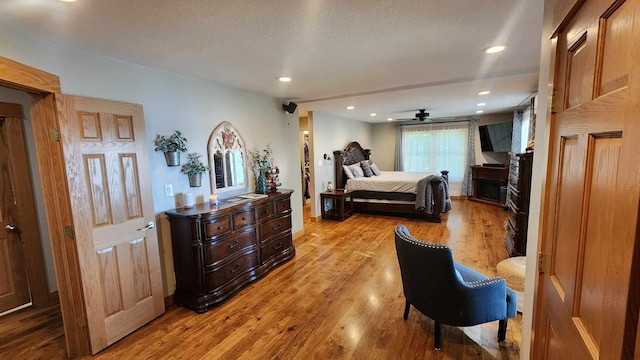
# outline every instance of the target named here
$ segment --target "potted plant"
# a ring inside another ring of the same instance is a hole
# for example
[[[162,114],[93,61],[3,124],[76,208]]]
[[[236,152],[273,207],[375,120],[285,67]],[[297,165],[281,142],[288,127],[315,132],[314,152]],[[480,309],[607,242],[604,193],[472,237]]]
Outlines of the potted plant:
[[[191,153],[187,155],[187,160],[188,162],[181,167],[181,172],[187,174],[189,178],[190,187],[201,187],[201,181],[202,173],[209,171],[209,166],[203,163],[198,159],[202,156],[198,153]]]
[[[257,149],[251,150],[248,153],[251,160],[251,164],[253,172],[256,177],[256,193],[265,194],[267,193],[266,171],[270,168],[273,161],[272,156],[273,151],[272,150],[270,144],[267,144],[266,148],[261,151]]]
[[[168,166],[180,166],[180,152],[187,152],[187,147],[186,145],[187,139],[183,137],[180,131],[176,130],[169,136],[160,135],[156,135],[154,142],[156,152],[163,152]]]

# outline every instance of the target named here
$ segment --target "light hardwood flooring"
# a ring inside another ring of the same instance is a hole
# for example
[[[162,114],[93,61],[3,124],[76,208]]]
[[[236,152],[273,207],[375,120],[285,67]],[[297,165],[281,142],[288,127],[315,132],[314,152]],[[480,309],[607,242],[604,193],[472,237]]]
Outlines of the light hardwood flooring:
[[[433,322],[412,307],[408,320],[403,320],[404,299],[392,232],[397,224],[405,224],[416,238],[451,245],[455,260],[491,276],[495,275],[496,264],[507,256],[503,241],[505,233],[504,222],[509,214],[500,208],[464,200],[454,200],[453,209],[442,224],[427,223],[422,220],[357,214],[344,221],[309,221],[309,209],[305,209],[305,235],[294,241],[297,253],[295,258],[244,289],[225,303],[201,315],[173,305],[164,315],[94,357],[98,359],[432,359],[518,359],[522,315],[509,321],[507,341],[497,343],[497,322],[466,328],[443,326],[443,350],[433,350]],[[49,340],[35,339],[20,331],[5,334],[6,318],[0,321],[0,358],[60,358],[64,347],[60,323],[46,324],[51,328]]]

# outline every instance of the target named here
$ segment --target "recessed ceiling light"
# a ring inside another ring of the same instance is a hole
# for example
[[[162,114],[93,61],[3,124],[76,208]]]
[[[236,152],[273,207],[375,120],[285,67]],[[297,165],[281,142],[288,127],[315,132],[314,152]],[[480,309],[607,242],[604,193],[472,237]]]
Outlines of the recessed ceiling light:
[[[377,115],[376,113],[370,113],[370,116],[373,117]]]
[[[391,118],[387,118],[387,121],[391,121],[394,119],[390,117]]]
[[[348,110],[352,110],[356,107],[352,106],[347,106],[346,109]]]
[[[281,82],[290,82],[292,79],[290,77],[284,76],[280,76],[275,79],[279,80]]]
[[[486,54],[493,54],[501,52],[505,50],[506,49],[506,45],[496,45],[484,49],[483,52]]]
[[[483,113],[483,110],[477,110],[476,113],[479,114]]]
[[[490,91],[481,91],[477,94],[480,95],[486,95],[490,94]]]
[[[487,104],[485,103],[477,103],[477,106],[480,107],[484,106]]]
[[[59,1],[66,2],[76,2],[76,0],[61,0]]]

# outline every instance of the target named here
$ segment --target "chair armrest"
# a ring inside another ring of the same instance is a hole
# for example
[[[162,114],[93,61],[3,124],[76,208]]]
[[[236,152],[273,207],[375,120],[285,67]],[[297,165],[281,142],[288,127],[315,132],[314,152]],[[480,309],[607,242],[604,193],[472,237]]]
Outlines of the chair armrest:
[[[469,282],[463,282],[461,287],[464,294],[464,298],[466,315],[469,325],[473,325],[486,322],[505,319],[509,317],[507,303],[507,288],[505,279],[500,277],[495,277]]]

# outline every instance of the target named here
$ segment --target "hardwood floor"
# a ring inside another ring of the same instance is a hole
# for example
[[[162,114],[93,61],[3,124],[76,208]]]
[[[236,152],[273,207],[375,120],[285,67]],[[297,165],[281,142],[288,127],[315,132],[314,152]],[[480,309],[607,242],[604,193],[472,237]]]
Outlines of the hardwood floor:
[[[454,200],[453,209],[442,224],[433,224],[414,219],[356,214],[343,222],[331,221],[310,221],[305,210],[305,236],[295,240],[297,254],[295,258],[244,289],[229,301],[200,315],[183,308],[173,306],[161,317],[93,357],[97,359],[156,359],[160,358],[219,359],[513,359],[519,358],[521,315],[509,321],[507,340],[500,345],[497,341],[497,322],[466,328],[443,326],[443,350],[433,350],[433,322],[412,308],[407,321],[403,320],[404,299],[392,232],[397,224],[405,224],[415,237],[434,242],[445,243],[452,246],[456,260],[490,276],[495,275],[496,263],[508,257],[503,241],[505,233],[504,226],[508,213],[499,208],[465,200]],[[50,341],[27,339],[26,331],[7,334],[4,330],[6,319],[1,319],[0,358],[61,358],[60,348],[64,349],[64,339],[52,331]],[[26,347],[20,352],[6,352],[10,347]]]

